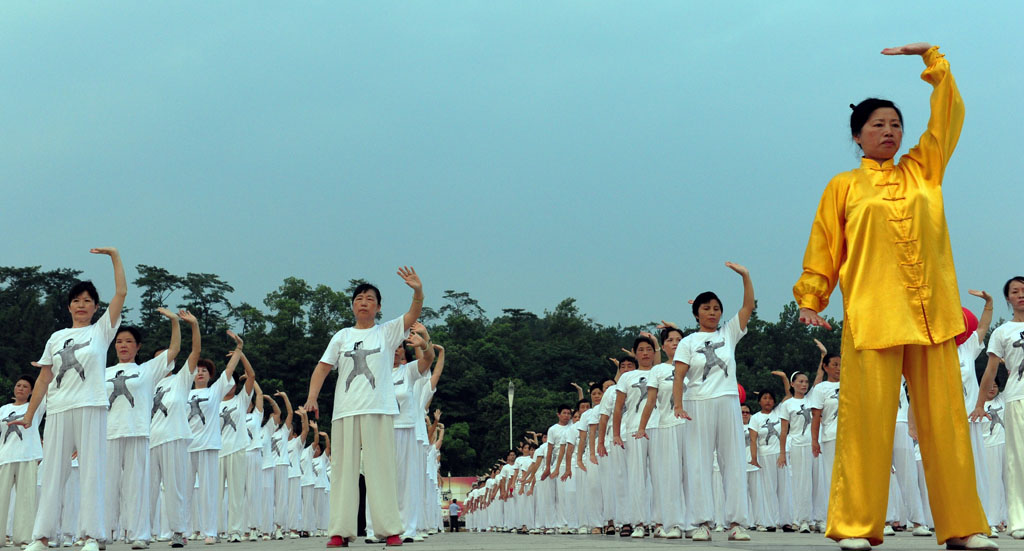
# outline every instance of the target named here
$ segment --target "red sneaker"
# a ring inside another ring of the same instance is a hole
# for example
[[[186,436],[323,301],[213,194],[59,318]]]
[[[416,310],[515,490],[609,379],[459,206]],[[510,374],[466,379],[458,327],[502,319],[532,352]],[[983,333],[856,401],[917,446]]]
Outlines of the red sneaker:
[[[386,546],[400,546],[403,544],[401,536],[397,535],[387,536],[386,542]]]
[[[325,547],[331,548],[344,547],[348,547],[348,543],[346,539],[345,539],[340,536],[336,535],[330,537]]]

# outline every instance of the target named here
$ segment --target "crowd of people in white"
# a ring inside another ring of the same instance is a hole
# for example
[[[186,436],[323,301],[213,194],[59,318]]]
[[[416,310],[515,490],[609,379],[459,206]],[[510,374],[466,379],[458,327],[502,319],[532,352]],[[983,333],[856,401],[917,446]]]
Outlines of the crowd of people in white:
[[[641,332],[626,356],[611,360],[619,366],[614,377],[590,384],[588,400],[579,389],[579,403],[557,407],[557,422],[542,433],[532,432],[476,484],[466,499],[465,522],[470,531],[560,534],[597,534],[709,541],[713,532],[728,532],[728,540],[747,541],[755,531],[824,532],[836,445],[841,359],[818,342],[821,362],[809,372],[772,372],[782,379],[785,395],[762,389],[750,403],[736,380],[735,346],[744,335],[753,307],[753,288],[745,267],[728,265],[744,278],[745,300],[738,313],[720,325],[723,304],[713,293],[702,293],[691,303],[699,330],[686,336],[674,323],[663,323],[659,336]],[[979,386],[974,360],[984,351],[993,308],[991,295],[972,291],[987,302],[980,320],[965,308],[968,330],[957,338],[963,391],[963,404],[969,420],[977,484],[993,538],[1008,527],[1008,509],[1024,507],[1024,489],[1005,486],[1008,453],[1018,457],[1022,450],[1007,450],[1007,431],[1024,434],[1024,426],[1003,421],[1006,403],[1024,399],[1024,346],[1024,277],[1008,280],[1003,293],[1014,317],[995,330],[988,341],[989,366]],[[902,382],[890,473],[886,535],[905,530],[916,536],[931,536],[933,525],[913,415]],[[1010,369],[1003,392],[994,380],[1000,364]],[[1024,530],[1014,525],[1009,531],[1014,538],[1024,538]]]
[[[83,545],[85,551],[105,548],[106,543],[123,540],[143,550],[155,539],[182,548],[190,539],[207,543],[253,541],[328,535],[331,486],[337,484],[339,443],[318,426],[315,398],[294,409],[286,392],[265,392],[237,334],[227,331],[236,344],[219,374],[215,361],[203,357],[198,319],[187,311],[158,310],[171,324],[170,343],[140,365],[137,356],[143,337],[137,328],[120,325],[127,288],[123,265],[117,249],[101,248],[90,251],[112,257],[116,291],[105,312],[94,321],[101,301],[92,282],[80,282],[71,289],[66,300],[74,325],[51,334],[36,365],[39,377],[23,376],[16,381],[13,402],[0,407],[0,512],[10,543],[35,551],[57,546]],[[384,410],[393,415],[398,459],[374,462],[366,454],[361,467],[357,445],[355,475],[390,465],[394,497],[400,497],[401,531],[383,531],[381,540],[400,534],[405,541],[418,541],[441,528],[438,481],[438,453],[445,432],[437,409],[430,420],[426,415],[444,365],[444,348],[431,343],[427,330],[413,319],[376,326],[392,329],[386,370],[364,371],[370,392],[353,383],[354,374],[338,384],[373,398],[374,374],[378,374],[377,388],[392,390]],[[181,342],[180,319],[191,328],[191,351],[183,365],[176,364]],[[380,347],[358,346],[342,354],[351,357],[353,350],[382,357]],[[398,271],[410,286],[419,285],[418,276],[409,268]],[[355,407],[350,397],[334,411],[335,420]],[[372,499],[366,505],[368,538],[375,539],[371,517]],[[106,366],[110,344],[116,349],[118,364]],[[378,293],[372,285],[357,290],[356,296]],[[354,513],[360,502],[358,494],[345,505]],[[381,380],[390,372],[394,385]],[[38,429],[45,416],[42,439]]]

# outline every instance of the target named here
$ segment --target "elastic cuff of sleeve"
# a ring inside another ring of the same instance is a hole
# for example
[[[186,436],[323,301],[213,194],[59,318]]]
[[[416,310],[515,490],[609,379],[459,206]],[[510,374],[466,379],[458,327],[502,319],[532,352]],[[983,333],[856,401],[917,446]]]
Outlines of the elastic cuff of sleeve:
[[[804,295],[799,301],[798,306],[801,308],[805,308],[810,309],[816,312],[819,312],[824,309],[818,296],[812,295]]]
[[[944,54],[939,52],[939,46],[934,45],[921,56],[925,65],[929,67],[933,65],[935,62],[944,57]]]

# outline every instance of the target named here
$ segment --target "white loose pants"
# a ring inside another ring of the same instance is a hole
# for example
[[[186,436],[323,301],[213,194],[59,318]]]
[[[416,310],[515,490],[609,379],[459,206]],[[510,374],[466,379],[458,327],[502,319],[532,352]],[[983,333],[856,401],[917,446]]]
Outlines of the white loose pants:
[[[1007,523],[1006,493],[1004,484],[1005,470],[1005,443],[986,447],[985,453],[988,494],[985,499],[984,506],[989,523],[993,526]]]
[[[1005,481],[1008,520],[1007,531],[1011,533],[1020,530],[1024,530],[1024,400],[1015,400],[1006,403],[1004,415],[1006,476]]]
[[[815,520],[813,510],[815,483],[814,478],[815,470],[813,466],[813,456],[810,445],[788,447],[788,462],[790,466],[792,487],[793,522],[798,525],[802,523],[811,523]]]
[[[244,511],[243,524],[246,529],[253,530],[258,529],[261,525],[262,513],[264,506],[262,459],[262,451],[257,449],[245,451],[246,471],[243,502]]]
[[[273,470],[274,484],[274,507],[273,516],[274,524],[280,529],[287,530],[288,510],[288,465],[276,465]]]
[[[37,505],[37,462],[33,460],[8,463],[0,465],[0,520],[6,528],[12,502],[11,497],[12,488],[16,492],[13,502],[14,509],[13,522],[11,529],[12,541],[15,545],[31,542],[34,518]]]
[[[746,467],[743,428],[737,396],[722,396],[704,400],[684,400],[684,408],[693,420],[685,424],[689,435],[686,448],[686,481],[691,499],[690,505],[692,522],[697,525],[714,522],[714,510],[709,483],[711,479],[716,451],[723,484],[724,501],[723,506],[724,522],[726,526],[733,524],[746,525],[748,516]]]
[[[228,534],[240,534],[246,527],[245,491],[247,472],[246,450],[242,449],[225,456],[218,458],[218,482],[217,487],[220,491],[217,495],[218,503],[222,503],[224,499],[224,492],[227,491],[227,519],[220,518],[219,525],[226,528]],[[217,511],[221,511],[220,506]]]
[[[393,417],[389,415],[368,414],[345,417],[332,422],[332,473],[330,495],[330,518],[329,535],[336,535],[347,538],[356,536],[359,493],[360,450],[362,452],[364,477],[366,482],[367,502],[370,506],[376,534],[381,537],[401,534],[402,522],[398,510],[395,476],[396,472],[395,459]]]
[[[149,541],[151,537],[151,502],[145,494],[150,488],[149,437],[125,437],[123,438],[108,439],[107,446],[106,479],[104,496],[106,521],[110,532],[115,532],[110,541],[120,539],[121,533],[125,533],[128,541]]]
[[[198,480],[198,486],[186,494],[190,496],[189,502],[186,504],[187,510],[192,510],[196,515],[193,524],[203,536],[215,538],[217,534],[217,525],[220,507],[219,502],[220,492],[218,486],[218,450],[204,450],[190,452],[190,468],[188,481]],[[191,505],[195,501],[195,508]]]
[[[900,491],[901,500],[905,516],[908,521],[915,524],[924,524],[925,521],[919,486],[924,484],[924,479],[918,479],[917,462],[915,456],[913,441],[909,435],[907,422],[897,422],[895,426],[893,452],[893,466],[897,483]]]
[[[417,441],[414,428],[394,428],[395,441],[396,487],[399,513],[403,526],[402,537],[411,537],[415,535],[417,530],[426,519],[422,518],[426,485],[424,480],[426,476],[425,461],[421,462],[420,457],[423,446]]]
[[[652,514],[654,522],[661,524],[667,531],[677,526],[681,530],[686,529],[686,493],[683,486],[684,474],[683,448],[685,423],[668,427],[661,427],[651,435],[650,449],[651,465],[651,483],[654,489],[657,508]]]
[[[173,533],[187,534],[191,509],[189,505],[194,478],[188,478],[191,468],[188,448],[189,440],[179,439],[161,444],[149,450],[151,470],[150,477],[149,496],[151,507],[151,527],[155,528],[161,525],[161,516],[166,516],[168,529]],[[158,497],[162,497],[161,514],[156,505]]]
[[[107,408],[102,406],[76,408],[57,413],[47,412],[43,443],[43,456],[50,459],[43,463],[41,475],[42,485],[33,530],[32,539],[56,538],[61,524],[59,514],[65,497],[64,491],[71,469],[71,454],[77,450],[80,476],[80,506],[77,535],[85,539],[92,538],[102,541],[108,530],[101,500],[104,491],[107,438]]]

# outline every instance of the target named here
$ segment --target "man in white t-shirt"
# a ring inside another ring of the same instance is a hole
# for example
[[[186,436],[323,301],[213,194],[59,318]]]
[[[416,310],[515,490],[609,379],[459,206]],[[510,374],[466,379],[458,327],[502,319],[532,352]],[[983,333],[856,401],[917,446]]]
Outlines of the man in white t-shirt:
[[[363,464],[368,502],[376,534],[386,537],[387,545],[401,545],[402,524],[397,502],[394,427],[394,417],[399,412],[391,377],[394,353],[405,339],[406,333],[420,315],[423,303],[422,283],[413,268],[403,267],[397,273],[414,292],[411,305],[404,315],[380,325],[376,325],[376,317],[381,311],[381,293],[375,286],[365,283],[355,287],[352,298],[352,307],[356,322],[355,326],[342,329],[332,339],[311,377],[306,410],[318,414],[317,398],[327,375],[336,368],[338,373],[332,422],[332,458],[334,474],[331,491],[330,539],[326,547],[343,547],[356,536],[357,518],[358,482],[361,448],[365,460]]]

